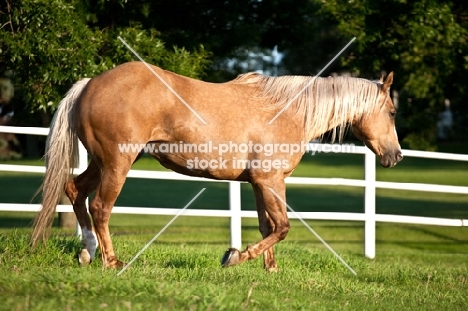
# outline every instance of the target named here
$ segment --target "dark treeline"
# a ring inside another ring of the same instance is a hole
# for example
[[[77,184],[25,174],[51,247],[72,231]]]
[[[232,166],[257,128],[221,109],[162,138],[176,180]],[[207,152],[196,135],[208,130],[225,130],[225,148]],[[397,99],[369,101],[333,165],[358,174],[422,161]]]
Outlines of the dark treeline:
[[[350,1],[328,0],[274,0],[270,1],[244,0],[211,1],[207,0],[152,1],[138,0],[86,0],[62,1],[30,0],[16,1],[8,0],[0,8],[0,61],[3,71],[11,71],[18,96],[24,104],[26,113],[52,113],[61,97],[72,83],[82,77],[95,75],[123,62],[135,59],[116,37],[121,36],[139,52],[147,61],[176,72],[209,81],[226,81],[245,71],[260,70],[268,74],[314,75],[353,37],[358,38],[322,75],[345,73],[376,80],[384,73],[395,72],[394,90],[398,91],[399,114],[397,126],[404,142],[411,148],[434,149],[437,143],[437,121],[448,100],[453,114],[453,124],[445,139],[460,141],[468,141],[468,85],[465,78],[468,68],[468,6],[464,0],[443,1],[439,0],[358,0]],[[274,58],[276,49],[281,58]]]

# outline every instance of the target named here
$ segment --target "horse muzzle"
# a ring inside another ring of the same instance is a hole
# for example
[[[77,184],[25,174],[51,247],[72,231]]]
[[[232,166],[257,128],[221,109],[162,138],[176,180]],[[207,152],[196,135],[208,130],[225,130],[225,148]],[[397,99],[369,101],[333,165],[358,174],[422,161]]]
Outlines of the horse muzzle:
[[[380,163],[383,167],[388,168],[394,167],[399,162],[403,159],[403,155],[400,149],[395,153],[387,154],[383,155],[380,159]]]

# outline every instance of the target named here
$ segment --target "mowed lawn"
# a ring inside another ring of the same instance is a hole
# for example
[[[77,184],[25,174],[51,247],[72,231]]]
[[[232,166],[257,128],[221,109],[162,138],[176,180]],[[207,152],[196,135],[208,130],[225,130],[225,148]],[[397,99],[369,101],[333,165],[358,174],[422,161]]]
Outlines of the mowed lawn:
[[[113,270],[102,270],[100,257],[85,269],[77,266],[75,256],[80,248],[80,241],[73,237],[73,230],[53,229],[53,234],[47,245],[31,252],[28,247],[29,226],[35,214],[29,213],[0,212],[0,296],[4,302],[0,310],[64,310],[93,309],[102,310],[322,310],[464,310],[468,308],[468,228],[379,223],[377,227],[377,257],[372,261],[363,256],[363,223],[346,221],[308,221],[309,225],[358,273],[356,277],[298,221],[292,221],[289,236],[275,248],[281,270],[274,275],[263,272],[261,258],[236,267],[223,269],[218,264],[229,243],[229,219],[213,217],[179,217],[119,278]],[[161,181],[156,180],[128,179],[116,205],[129,206],[181,208],[202,188],[208,188],[189,208],[228,209],[228,188],[226,183]],[[468,219],[468,195],[389,190],[377,190],[377,213]],[[468,163],[414,158],[406,158],[394,169],[377,168],[377,180],[468,186]],[[287,203],[297,211],[363,212],[363,191],[358,187],[304,186],[288,185]],[[111,219],[111,230],[117,254],[120,259],[128,262],[173,217],[114,214]],[[326,154],[312,156],[306,154],[293,176],[363,178],[363,156]],[[39,175],[0,172],[0,202],[28,203],[41,180]],[[242,219],[244,247],[260,239],[256,219]],[[248,184],[242,184],[242,209],[255,210],[252,192]],[[156,161],[145,157],[134,165],[134,169],[162,169]],[[42,164],[36,160],[20,160],[21,164]]]

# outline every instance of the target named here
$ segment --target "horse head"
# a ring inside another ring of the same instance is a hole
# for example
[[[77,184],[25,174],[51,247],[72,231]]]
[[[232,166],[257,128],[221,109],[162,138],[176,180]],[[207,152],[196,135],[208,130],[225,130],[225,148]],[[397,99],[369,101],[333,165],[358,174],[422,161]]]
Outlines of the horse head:
[[[391,72],[383,82],[383,78],[377,83],[380,89],[378,104],[374,110],[364,115],[352,124],[352,130],[354,135],[359,139],[380,158],[380,162],[383,167],[394,167],[403,157],[399,143],[395,127],[396,108],[391,99],[389,93],[390,87],[393,81],[393,72]]]

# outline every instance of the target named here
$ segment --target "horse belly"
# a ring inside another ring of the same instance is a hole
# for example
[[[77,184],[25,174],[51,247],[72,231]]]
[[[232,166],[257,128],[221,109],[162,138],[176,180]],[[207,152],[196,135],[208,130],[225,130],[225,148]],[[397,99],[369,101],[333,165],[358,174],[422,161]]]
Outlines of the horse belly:
[[[191,176],[222,180],[226,180],[249,181],[249,172],[244,168],[236,168],[232,166],[233,160],[225,157],[214,155],[209,156],[205,154],[203,155],[198,155],[179,153],[155,153],[151,155],[165,167],[178,173]]]

